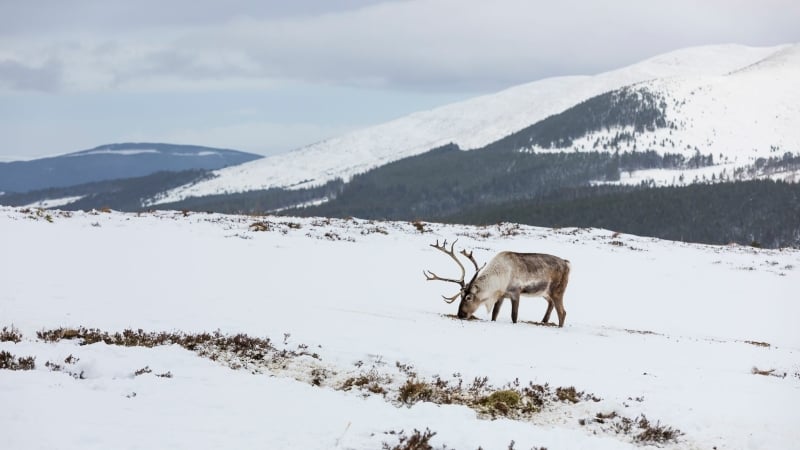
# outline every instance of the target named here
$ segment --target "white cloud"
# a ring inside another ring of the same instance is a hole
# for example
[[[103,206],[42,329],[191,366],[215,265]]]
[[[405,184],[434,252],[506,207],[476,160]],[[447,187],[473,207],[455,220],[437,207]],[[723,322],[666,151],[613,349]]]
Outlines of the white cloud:
[[[39,37],[6,37],[0,44],[23,67],[41,67],[41,54],[58,62],[64,81],[47,85],[72,90],[172,90],[179,84],[189,89],[205,89],[214,85],[228,87],[287,79],[321,83],[420,90],[463,90],[484,91],[552,75],[597,72],[680,47],[725,42],[764,45],[800,40],[800,3],[783,1],[709,1],[678,0],[668,3],[615,0],[601,2],[504,0],[494,2],[455,0],[436,0],[387,3],[312,16],[244,17],[224,16],[218,24],[210,20],[166,26],[162,24],[116,33],[66,31],[50,35],[45,29]],[[5,88],[25,88],[18,83],[7,83]]]
[[[505,0],[417,0],[384,2],[380,0],[306,0],[302,2],[233,0],[224,3],[213,0],[69,1],[41,0],[28,2],[0,1],[0,153],[50,155],[125,140],[169,141],[228,147],[262,153],[286,150],[432,106],[548,76],[598,73],[678,48],[719,43],[766,45],[800,41],[800,2],[785,0],[675,0],[665,3],[624,0],[583,1]],[[229,115],[250,108],[251,114]]]
[[[60,90],[62,82],[62,64],[55,60],[51,60],[39,66],[30,65],[12,59],[0,60],[0,85],[12,90],[29,91],[52,92]]]

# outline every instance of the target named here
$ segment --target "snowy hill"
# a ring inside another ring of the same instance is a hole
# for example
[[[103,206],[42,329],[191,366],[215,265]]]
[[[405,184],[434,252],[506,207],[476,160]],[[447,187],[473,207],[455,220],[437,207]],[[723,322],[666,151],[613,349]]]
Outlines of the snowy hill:
[[[510,225],[476,227],[311,218],[233,216],[169,211],[137,214],[47,211],[0,207],[0,233],[6,258],[0,258],[0,394],[0,425],[5,449],[179,448],[370,449],[398,443],[398,432],[429,429],[437,433],[430,442],[435,448],[494,449],[544,447],[551,449],[761,449],[792,449],[800,438],[796,405],[800,402],[800,336],[797,288],[800,283],[800,251],[686,244],[622,235],[599,229],[549,229]],[[546,306],[541,299],[522,299],[519,324],[511,324],[508,304],[497,321],[452,319],[457,305],[441,302],[440,294],[452,295],[452,284],[424,281],[423,268],[445,276],[457,274],[456,264],[427,244],[459,238],[456,248],[472,249],[481,264],[500,250],[548,252],[571,260],[572,272],[565,297],[566,327],[537,326]]]
[[[255,190],[273,187],[298,188],[319,185],[336,178],[347,179],[357,173],[452,142],[464,149],[477,149],[600,94],[638,84],[657,93],[667,101],[668,113],[677,126],[667,143],[659,132],[647,137],[646,143],[656,142],[654,150],[693,152],[695,144],[703,152],[710,142],[715,143],[710,151],[728,151],[722,148],[741,132],[740,121],[759,125],[744,128],[748,135],[740,147],[753,146],[759,156],[769,156],[770,144],[786,151],[797,151],[800,147],[798,132],[789,125],[798,121],[796,75],[798,66],[796,45],[762,48],[727,45],[691,48],[668,53],[621,69],[592,76],[575,76],[551,78],[511,88],[501,92],[422,112],[283,154],[216,172],[216,178],[175,189],[155,199],[155,203],[173,202],[188,197]],[[575,144],[574,149],[591,149],[588,141]],[[728,160],[740,162],[738,147]],[[715,114],[724,110],[730,102],[732,110],[722,115]],[[777,138],[772,134],[785,132]],[[746,158],[757,155],[751,151]],[[728,123],[724,119],[738,119]]]
[[[161,171],[182,171],[196,169],[214,170],[262,158],[258,155],[231,150],[189,145],[180,145],[157,143],[120,143],[104,145],[91,149],[58,156],[25,161],[0,163],[0,191],[11,192],[22,192],[78,185],[92,182],[144,176]]]
[[[652,178],[659,185],[677,184],[675,179],[682,174],[687,184],[696,178],[743,179],[734,175],[737,170],[754,165],[758,158],[781,158],[785,153],[800,154],[800,82],[800,45],[792,45],[781,49],[756,63],[723,75],[663,78],[639,84],[634,88],[658,97],[664,102],[666,120],[675,124],[675,128],[664,128],[636,134],[630,127],[619,127],[588,134],[572,143],[572,148],[585,149],[603,149],[603,145],[623,133],[631,133],[632,139],[618,140],[615,150],[626,151],[653,149],[663,152],[690,154],[697,152],[715,157],[715,165],[685,172],[650,170],[629,175],[623,182],[636,183]],[[794,170],[765,174],[771,178],[800,181],[800,172]],[[527,151],[542,151],[542,148],[530,147]]]

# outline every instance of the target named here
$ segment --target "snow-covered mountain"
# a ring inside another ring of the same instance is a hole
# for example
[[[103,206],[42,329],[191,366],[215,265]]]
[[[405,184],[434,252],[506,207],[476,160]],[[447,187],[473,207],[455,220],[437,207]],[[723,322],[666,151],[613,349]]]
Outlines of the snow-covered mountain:
[[[195,169],[214,170],[262,158],[258,155],[232,150],[190,145],[181,145],[158,143],[115,143],[96,147],[92,149],[51,157],[31,160],[0,163],[0,191],[21,192],[78,185],[92,182],[144,176],[161,171],[179,171]]]
[[[155,199],[154,203],[177,201],[187,197],[246,191],[275,187],[299,188],[322,184],[336,178],[347,179],[353,175],[452,142],[467,150],[484,146],[598,95],[629,86],[651,90],[665,100],[667,118],[676,126],[638,137],[637,147],[668,152],[694,153],[696,148],[705,154],[724,155],[721,161],[742,162],[756,156],[776,156],[775,151],[800,151],[800,127],[791,127],[800,120],[800,92],[797,81],[800,64],[798,45],[759,48],[734,45],[689,48],[667,53],[624,68],[591,76],[573,76],[550,78],[515,87],[496,93],[422,112],[305,147],[288,153],[217,171],[216,178],[175,189]],[[577,142],[571,149],[593,149],[588,144],[603,136],[586,136],[586,142]],[[621,130],[608,130],[607,135]]]
[[[753,165],[758,158],[780,158],[787,152],[800,155],[800,44],[781,48],[758,62],[723,75],[711,76],[685,76],[661,78],[642,83],[634,88],[654,94],[664,102],[666,119],[674,124],[675,129],[667,127],[636,134],[631,128],[613,128],[589,134],[573,142],[572,148],[596,149],[623,133],[629,133],[633,138],[618,141],[615,149],[626,151],[653,149],[662,152],[691,154],[695,152],[714,157],[715,165],[694,170],[682,170],[686,184],[697,178],[735,179],[735,170]],[[649,179],[660,185],[678,184],[676,171],[664,170],[648,170],[626,176],[622,183],[637,183]],[[794,170],[763,175],[772,178],[800,181],[799,173]],[[542,148],[531,148],[532,152]]]

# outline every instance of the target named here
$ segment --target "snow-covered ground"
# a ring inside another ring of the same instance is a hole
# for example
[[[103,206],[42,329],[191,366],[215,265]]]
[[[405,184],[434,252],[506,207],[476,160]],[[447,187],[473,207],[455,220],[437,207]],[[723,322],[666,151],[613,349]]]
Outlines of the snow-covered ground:
[[[784,136],[787,141],[800,147],[800,139],[793,125],[798,121],[796,72],[800,62],[795,58],[786,58],[784,66],[756,63],[798,47],[793,45],[761,48],[732,45],[720,45],[689,48],[664,54],[620,69],[591,76],[570,76],[550,78],[518,86],[496,93],[414,114],[305,147],[291,152],[215,171],[216,178],[176,188],[152,200],[151,204],[177,201],[187,197],[247,191],[273,187],[298,188],[319,185],[336,178],[348,179],[354,175],[399,159],[418,154],[452,142],[464,149],[479,148],[599,94],[634,84],[655,80],[670,80],[677,76],[691,84],[712,77],[718,77],[750,67],[757,81],[755,85],[730,83],[731,92],[720,90],[708,98],[723,105],[728,99],[722,94],[734,94],[749,99],[765,92],[770,93],[753,105],[743,104],[750,118],[754,111],[768,111],[770,115],[764,117],[768,130],[774,121],[771,114],[784,114],[769,107],[775,96],[789,95],[778,102],[794,109],[792,114],[779,117],[782,121],[790,123],[792,132]],[[713,137],[712,130],[704,128],[706,121],[705,109],[700,108],[697,116],[689,115],[682,117],[706,138]],[[760,132],[750,138],[760,144],[757,148],[767,151],[774,140]],[[731,124],[723,130],[737,133],[742,131]],[[768,104],[765,109],[755,109],[764,103]],[[728,116],[720,116],[717,120],[724,121]]]
[[[55,208],[75,202],[83,198],[83,196],[70,196],[66,197],[62,197],[54,199],[46,199],[31,203],[27,205],[23,206],[23,208]]]
[[[598,412],[634,418],[640,414],[685,433],[663,448],[717,449],[790,449],[800,440],[800,326],[800,251],[676,243],[591,229],[547,229],[506,224],[484,228],[425,224],[425,234],[409,223],[165,213],[139,214],[50,211],[52,223],[34,213],[0,206],[0,327],[16,327],[24,335],[21,343],[0,342],[0,351],[37,358],[33,371],[0,370],[0,422],[2,449],[244,448],[365,449],[398,442],[388,431],[429,428],[438,433],[430,442],[438,448],[505,449],[513,439],[517,448],[582,449],[629,449],[641,446],[592,420]],[[523,298],[517,325],[510,322],[510,306],[506,304],[497,322],[453,320],[457,304],[444,304],[439,294],[452,295],[452,284],[424,281],[423,268],[445,276],[458,274],[452,261],[427,245],[441,239],[459,239],[456,248],[472,248],[479,263],[504,249],[555,254],[571,260],[572,274],[565,298],[566,324],[563,329],[533,325],[543,316],[545,301]],[[514,381],[574,387],[602,399],[573,404],[556,402],[525,420],[480,418],[470,407],[419,402],[409,408],[395,402],[397,386],[404,380],[395,362],[413,365],[420,378],[487,377],[495,387]],[[179,346],[124,347],[66,339],[53,344],[37,339],[37,331],[82,325],[112,332],[126,330],[239,333],[268,338],[279,348],[306,348],[319,358],[299,357],[285,365],[236,368],[223,359],[211,360]],[[392,377],[386,396],[336,389],[347,375],[369,368],[375,375]],[[44,366],[48,361],[62,366],[60,371]],[[753,367],[772,375],[754,375]],[[249,226],[261,221],[263,232]]]

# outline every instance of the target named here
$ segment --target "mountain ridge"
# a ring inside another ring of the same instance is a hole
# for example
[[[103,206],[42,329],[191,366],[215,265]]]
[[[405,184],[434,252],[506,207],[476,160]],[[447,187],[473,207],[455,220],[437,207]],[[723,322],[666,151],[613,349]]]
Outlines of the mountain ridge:
[[[466,150],[480,148],[594,96],[630,85],[681,76],[719,76],[758,62],[782,50],[797,46],[751,47],[735,45],[722,45],[689,48],[662,54],[622,68],[592,76],[570,76],[549,78],[509,88],[497,93],[482,96],[430,110],[413,113],[407,116],[256,162],[215,172],[216,177],[201,183],[173,190],[153,200],[153,204],[175,201],[188,197],[280,187],[293,189],[319,185],[336,178],[347,180],[354,175],[404,157],[416,155],[451,142]]]
[[[234,150],[192,145],[140,142],[127,142],[102,145],[94,148],[55,156],[24,161],[0,162],[0,191],[22,193],[36,190],[65,187],[95,182],[144,176],[163,171],[206,170],[213,170],[258,159],[263,156]]]

